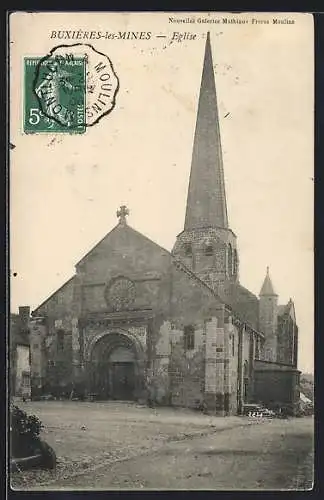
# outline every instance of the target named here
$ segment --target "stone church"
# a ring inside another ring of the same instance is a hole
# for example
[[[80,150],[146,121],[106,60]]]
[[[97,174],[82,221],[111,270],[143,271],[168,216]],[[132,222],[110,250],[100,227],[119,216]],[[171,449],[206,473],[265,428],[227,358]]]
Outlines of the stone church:
[[[136,400],[144,403],[150,400],[160,404],[198,408],[203,406],[213,413],[225,415],[240,413],[245,402],[286,405],[293,409],[298,399],[299,372],[297,366],[298,331],[293,301],[281,306],[271,281],[268,269],[258,297],[245,288],[239,281],[239,259],[236,234],[229,228],[216,93],[210,38],[208,33],[205,49],[184,228],[177,237],[171,253],[131,227],[127,222],[128,210],[124,205],[117,211],[118,223],[97,245],[76,264],[74,276],[32,312],[30,320],[31,381],[34,398],[44,393],[69,394],[76,392],[98,400]]]

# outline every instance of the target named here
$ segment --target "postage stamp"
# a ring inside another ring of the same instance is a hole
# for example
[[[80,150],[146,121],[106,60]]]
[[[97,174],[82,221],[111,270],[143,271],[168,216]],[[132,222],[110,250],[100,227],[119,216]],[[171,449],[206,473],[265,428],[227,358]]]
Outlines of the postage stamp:
[[[42,132],[53,133],[63,132],[80,133],[85,133],[85,109],[86,105],[85,94],[85,59],[81,57],[72,59],[50,57],[46,59],[39,57],[29,57],[24,59],[25,90],[24,111],[24,132],[29,133],[38,133]]]
[[[116,96],[119,88],[119,81],[109,57],[95,50],[90,44],[79,44],[55,46],[45,57],[25,57],[24,62],[25,87],[24,114],[24,133],[56,133],[60,132],[75,133],[84,133],[86,128],[99,122],[102,117],[110,113],[114,109]]]

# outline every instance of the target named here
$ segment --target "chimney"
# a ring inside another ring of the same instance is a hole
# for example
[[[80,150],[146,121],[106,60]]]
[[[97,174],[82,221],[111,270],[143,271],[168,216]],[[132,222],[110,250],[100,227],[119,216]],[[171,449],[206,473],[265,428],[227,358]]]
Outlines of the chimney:
[[[21,330],[26,331],[27,331],[29,327],[30,313],[30,306],[19,306],[19,321]]]

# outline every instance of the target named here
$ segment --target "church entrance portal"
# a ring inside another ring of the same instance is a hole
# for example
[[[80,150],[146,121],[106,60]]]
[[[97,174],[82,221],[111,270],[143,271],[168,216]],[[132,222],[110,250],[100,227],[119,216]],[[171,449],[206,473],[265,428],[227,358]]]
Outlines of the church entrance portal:
[[[135,346],[128,337],[118,334],[112,334],[106,335],[95,344],[92,352],[89,369],[89,392],[95,395],[97,399],[105,400],[109,399],[116,400],[135,400],[138,387],[138,363]]]
[[[118,362],[112,364],[111,367],[110,378],[111,388],[110,392],[112,399],[125,400],[130,400],[134,399],[134,363],[126,362]]]

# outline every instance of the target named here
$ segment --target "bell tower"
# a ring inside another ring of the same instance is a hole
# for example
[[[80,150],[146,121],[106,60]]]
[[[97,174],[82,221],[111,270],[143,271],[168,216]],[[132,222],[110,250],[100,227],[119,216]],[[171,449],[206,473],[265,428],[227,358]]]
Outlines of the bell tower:
[[[260,299],[259,306],[259,330],[265,334],[265,342],[264,351],[266,360],[276,362],[277,360],[277,352],[278,344],[277,331],[278,309],[278,295],[275,293],[269,272],[269,267],[267,267],[266,277],[265,278],[259,294]]]
[[[195,132],[186,210],[184,229],[178,236],[172,253],[180,259],[202,279],[217,292],[225,282],[238,280],[238,256],[235,235],[229,227],[228,220],[220,131],[215,81],[209,31],[206,42]]]

